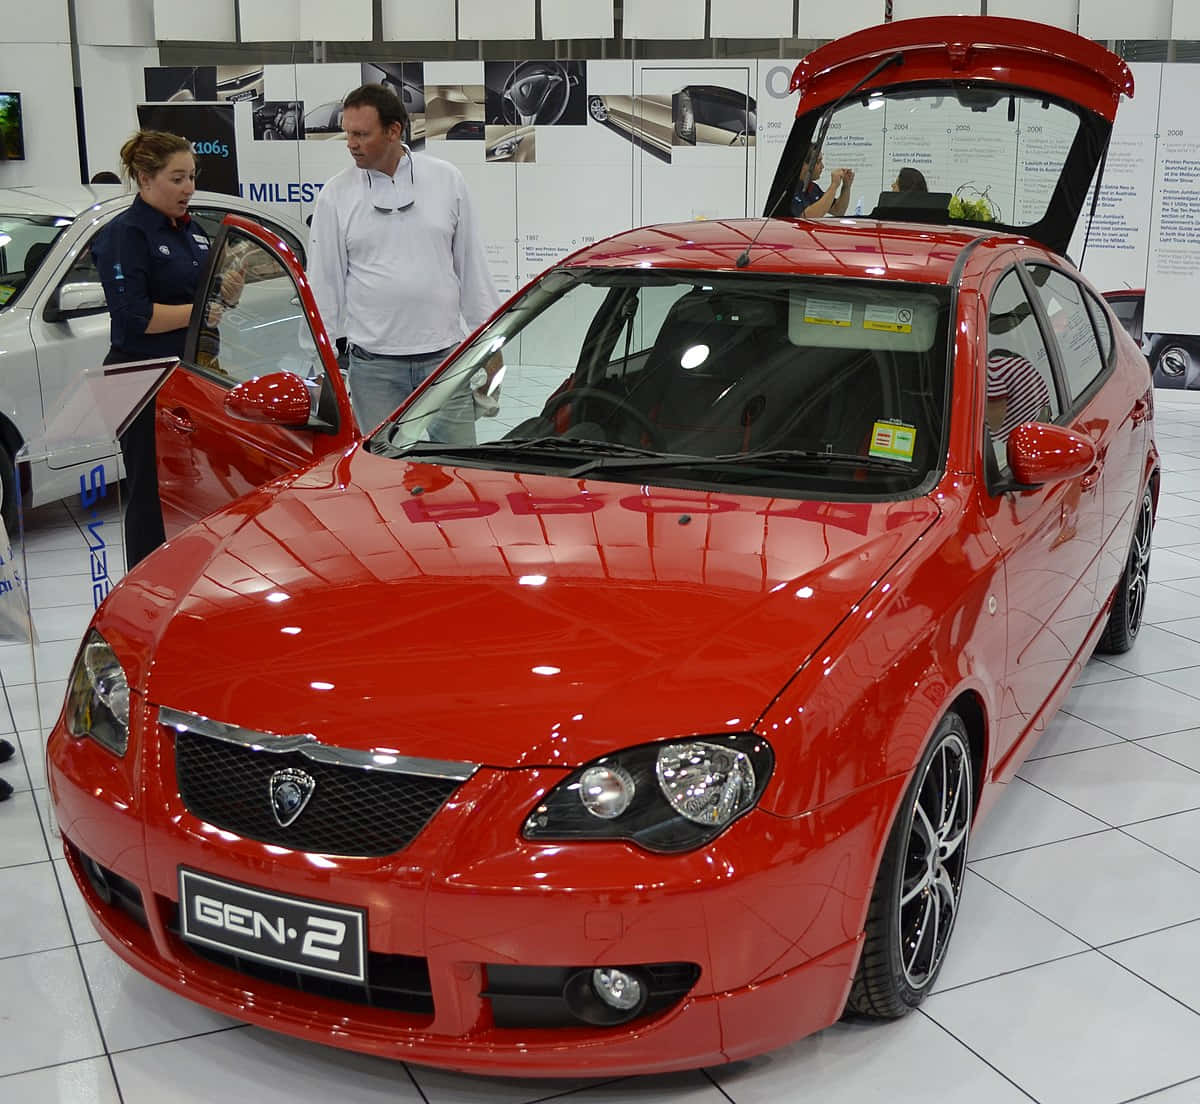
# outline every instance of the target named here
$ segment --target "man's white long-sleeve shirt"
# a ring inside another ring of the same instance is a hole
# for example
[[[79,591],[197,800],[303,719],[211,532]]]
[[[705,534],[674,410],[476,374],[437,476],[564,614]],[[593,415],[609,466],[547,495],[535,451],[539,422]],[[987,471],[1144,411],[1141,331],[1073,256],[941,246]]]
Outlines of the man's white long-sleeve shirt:
[[[438,351],[457,344],[489,317],[499,305],[463,176],[457,167],[435,158],[409,153],[398,163],[396,178],[408,192],[411,157],[412,207],[383,211],[372,205],[373,175],[388,186],[386,195],[397,194],[384,174],[352,166],[334,175],[319,193],[310,229],[307,274],[330,339],[342,338],[376,355],[415,355]]]

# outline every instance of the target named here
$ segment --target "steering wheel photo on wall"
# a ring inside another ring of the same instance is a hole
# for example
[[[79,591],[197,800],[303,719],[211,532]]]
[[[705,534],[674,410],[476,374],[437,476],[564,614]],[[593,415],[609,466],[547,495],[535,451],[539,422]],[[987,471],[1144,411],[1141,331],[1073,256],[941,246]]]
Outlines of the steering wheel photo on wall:
[[[553,125],[559,122],[567,111],[572,91],[579,83],[579,77],[571,72],[561,63],[552,61],[529,61],[517,65],[507,77],[500,95],[503,121],[511,125]]]

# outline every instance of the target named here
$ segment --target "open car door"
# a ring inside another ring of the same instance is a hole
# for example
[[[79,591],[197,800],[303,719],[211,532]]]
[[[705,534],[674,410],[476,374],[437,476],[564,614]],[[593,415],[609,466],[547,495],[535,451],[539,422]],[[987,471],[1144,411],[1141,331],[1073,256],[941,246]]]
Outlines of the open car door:
[[[157,396],[156,437],[160,497],[168,536],[262,484],[350,445],[360,437],[344,381],[298,257],[278,235],[244,218],[228,214],[212,246],[208,269],[199,286],[182,361]]]

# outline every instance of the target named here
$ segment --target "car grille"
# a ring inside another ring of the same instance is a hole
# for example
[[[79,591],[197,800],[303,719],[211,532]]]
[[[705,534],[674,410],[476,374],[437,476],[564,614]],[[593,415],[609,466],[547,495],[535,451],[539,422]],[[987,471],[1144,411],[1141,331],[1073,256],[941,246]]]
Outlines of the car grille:
[[[191,813],[215,826],[249,838],[295,850],[347,856],[382,856],[401,850],[415,838],[459,784],[458,780],[372,770],[356,766],[316,762],[298,752],[279,753],[241,746],[172,727],[174,738],[178,787],[183,802]],[[285,768],[301,769],[316,781],[311,798],[302,813],[288,827],[280,827],[271,809],[270,780],[275,771]]]

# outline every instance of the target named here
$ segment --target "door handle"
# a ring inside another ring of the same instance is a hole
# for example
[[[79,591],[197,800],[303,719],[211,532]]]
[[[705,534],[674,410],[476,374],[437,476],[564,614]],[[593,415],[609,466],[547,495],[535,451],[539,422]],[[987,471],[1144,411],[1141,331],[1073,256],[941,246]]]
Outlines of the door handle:
[[[1080,484],[1081,490],[1086,492],[1094,489],[1100,481],[1103,465],[1102,463],[1098,463],[1082,476]]]
[[[1151,406],[1150,402],[1144,398],[1140,398],[1135,402],[1131,412],[1131,418],[1135,426],[1139,425],[1146,420],[1150,416]]]
[[[176,432],[184,434],[194,433],[196,428],[184,408],[176,408],[172,410],[161,410],[158,417],[167,427]]]

